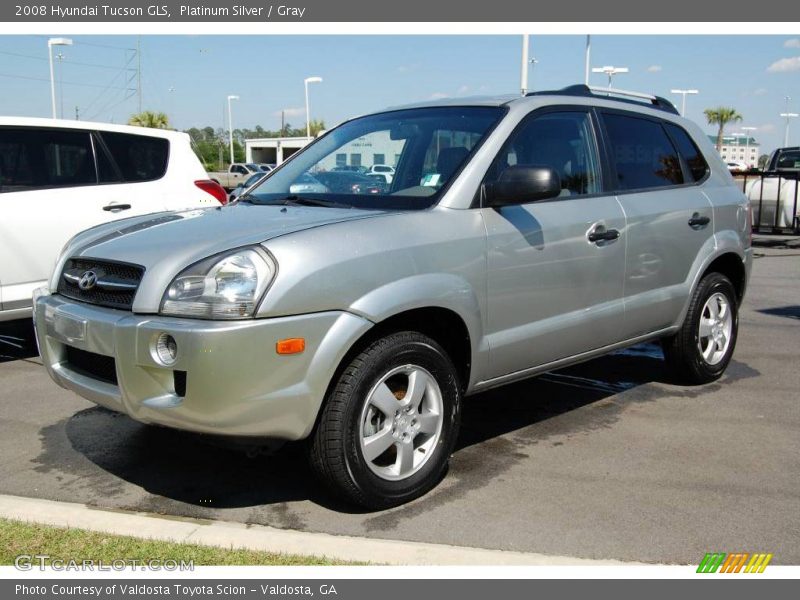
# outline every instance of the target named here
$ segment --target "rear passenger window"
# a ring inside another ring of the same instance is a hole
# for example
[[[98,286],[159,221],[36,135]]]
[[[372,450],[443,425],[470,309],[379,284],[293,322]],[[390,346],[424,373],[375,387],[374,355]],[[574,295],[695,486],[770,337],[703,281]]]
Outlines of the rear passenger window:
[[[689,135],[684,129],[668,122],[665,126],[676,145],[679,152],[688,167],[694,182],[702,180],[708,172],[709,168],[701,152]]]
[[[41,188],[65,187],[97,184],[97,178],[89,133],[80,131],[9,128],[0,131],[0,192],[19,191]]]
[[[618,180],[618,188],[626,190],[652,188],[675,185],[684,183],[680,161],[674,147],[660,123],[646,119],[616,114],[605,113],[603,118],[611,144]]]
[[[99,132],[126,182],[140,182],[160,179],[166,173],[169,151],[169,143],[167,139],[153,137],[111,132]]]

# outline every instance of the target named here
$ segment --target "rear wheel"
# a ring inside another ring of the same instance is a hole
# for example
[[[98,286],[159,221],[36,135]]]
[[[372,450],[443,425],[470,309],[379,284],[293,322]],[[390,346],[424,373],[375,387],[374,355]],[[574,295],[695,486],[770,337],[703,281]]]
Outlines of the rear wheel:
[[[416,332],[400,332],[375,341],[353,359],[343,371],[329,394],[310,444],[310,462],[320,478],[338,494],[355,503],[373,509],[397,505],[422,495],[436,485],[444,473],[457,436],[460,412],[460,392],[455,369],[446,353],[434,340]]]
[[[723,374],[733,354],[738,332],[738,309],[736,293],[729,279],[722,274],[714,272],[707,275],[701,280],[694,293],[682,327],[677,334],[664,340],[663,345],[666,362],[672,373],[679,382],[694,384],[708,383],[717,379]]]

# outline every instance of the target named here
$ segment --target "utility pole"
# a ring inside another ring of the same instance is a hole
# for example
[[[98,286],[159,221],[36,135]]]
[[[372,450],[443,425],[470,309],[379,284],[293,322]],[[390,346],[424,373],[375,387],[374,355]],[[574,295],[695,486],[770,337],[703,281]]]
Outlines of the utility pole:
[[[75,109],[75,120],[78,121],[80,120],[79,113],[79,108],[76,104]]]
[[[281,110],[281,124],[280,137],[285,137],[285,110]]]

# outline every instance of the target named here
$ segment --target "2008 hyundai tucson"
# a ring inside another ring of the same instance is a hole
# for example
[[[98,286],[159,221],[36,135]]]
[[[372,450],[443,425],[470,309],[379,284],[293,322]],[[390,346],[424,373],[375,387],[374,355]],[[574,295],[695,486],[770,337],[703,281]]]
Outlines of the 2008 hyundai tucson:
[[[201,432],[307,441],[311,465],[323,480],[349,500],[370,507],[392,506],[423,494],[441,479],[457,437],[463,397],[646,340],[662,339],[668,368],[683,382],[696,384],[718,379],[731,359],[737,335],[737,315],[752,264],[748,204],[704,134],[663,99],[651,96],[611,94],[578,86],[522,97],[429,103],[355,118],[324,134],[228,207],[139,217],[90,229],[74,238],[63,250],[48,288],[38,291],[34,307],[38,339],[46,368],[57,384],[142,422]],[[394,166],[395,174],[385,189],[357,186],[298,194],[291,191],[298,178],[364,162],[371,154],[374,162]]]

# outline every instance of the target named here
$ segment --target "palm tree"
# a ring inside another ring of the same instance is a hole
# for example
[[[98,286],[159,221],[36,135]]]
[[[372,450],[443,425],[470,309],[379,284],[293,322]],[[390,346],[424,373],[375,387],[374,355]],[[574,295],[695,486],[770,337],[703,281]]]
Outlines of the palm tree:
[[[316,137],[320,132],[325,130],[326,126],[324,120],[318,119],[311,119],[309,125],[310,132],[312,137]],[[306,132],[302,132],[303,135]]]
[[[161,129],[169,129],[170,127],[168,116],[164,112],[144,111],[143,112],[131,115],[128,121],[129,125]]]
[[[704,113],[710,125],[718,125],[718,130],[716,146],[719,153],[723,144],[724,127],[729,123],[742,121],[743,117],[734,108],[726,107],[718,107],[711,109],[706,109]]]

